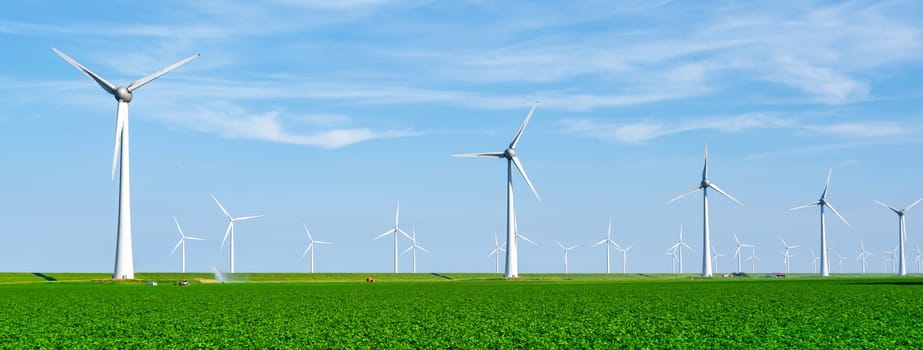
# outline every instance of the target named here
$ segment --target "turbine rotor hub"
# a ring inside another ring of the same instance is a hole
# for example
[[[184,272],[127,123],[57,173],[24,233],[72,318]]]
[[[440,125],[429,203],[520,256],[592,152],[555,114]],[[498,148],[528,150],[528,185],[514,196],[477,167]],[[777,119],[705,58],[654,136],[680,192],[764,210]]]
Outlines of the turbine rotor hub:
[[[125,103],[131,102],[133,94],[127,89],[127,87],[122,86],[124,87],[118,87],[116,91],[116,99],[122,102],[127,102]]]
[[[513,148],[509,148],[504,151],[504,156],[509,159],[516,157],[516,153],[514,149]]]

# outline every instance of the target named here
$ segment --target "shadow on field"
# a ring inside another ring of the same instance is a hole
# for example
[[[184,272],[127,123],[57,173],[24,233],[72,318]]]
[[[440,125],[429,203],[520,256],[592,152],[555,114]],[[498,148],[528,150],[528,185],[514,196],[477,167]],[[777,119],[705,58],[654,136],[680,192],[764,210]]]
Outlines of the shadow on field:
[[[439,274],[437,273],[430,273],[434,276],[442,278],[448,280],[452,280],[452,278],[448,276]]]
[[[860,285],[923,285],[923,281],[872,281],[868,282],[854,282],[849,284]]]
[[[43,273],[36,272],[32,274],[34,275],[45,280],[50,282],[57,281],[54,277],[50,276],[47,275]]]

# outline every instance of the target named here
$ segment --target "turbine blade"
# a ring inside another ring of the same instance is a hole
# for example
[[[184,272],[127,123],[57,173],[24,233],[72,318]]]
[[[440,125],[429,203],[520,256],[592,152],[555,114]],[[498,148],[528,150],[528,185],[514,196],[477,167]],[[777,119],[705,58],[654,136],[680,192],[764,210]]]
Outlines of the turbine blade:
[[[175,216],[173,218],[175,223],[178,230],[181,235],[181,237],[185,238],[184,232],[183,231],[178,222],[178,221]]]
[[[229,224],[226,230],[226,234],[225,234],[223,239],[222,240],[219,250],[222,250],[224,245],[226,241],[229,236],[233,226],[233,221],[231,222],[229,222]]]
[[[832,174],[832,169],[831,167],[828,171],[828,175],[826,181],[824,189],[821,196],[822,199],[826,197],[826,194],[829,188],[831,178]]]
[[[598,242],[593,245],[592,247],[595,247],[603,244],[608,242],[608,239],[604,239],[604,240]]]
[[[736,236],[736,232],[732,231],[733,236],[735,240],[739,247],[740,243],[740,242],[737,235]]]
[[[231,220],[236,221],[241,221],[253,219],[262,217],[265,215],[257,215],[255,216],[249,216],[234,218]]]
[[[303,225],[303,226],[307,235],[309,239],[309,241],[314,242],[313,238],[310,233],[304,222]]]
[[[180,240],[175,246],[171,252],[170,255],[171,257],[175,252],[183,243],[183,239],[180,239]]]
[[[556,240],[553,242],[555,242],[557,246],[558,246],[562,249],[563,249],[567,250],[566,249],[561,243]]]
[[[314,242],[310,243],[309,244],[305,250],[302,255],[302,258],[305,257],[309,250],[311,250],[313,247],[313,243]]]
[[[667,201],[667,205],[668,204],[672,203],[682,198],[698,191],[702,189],[702,185],[696,185],[696,186],[677,196]]]
[[[194,237],[189,236],[185,236],[184,239],[187,240],[194,240],[203,241],[206,239]]]
[[[375,237],[373,240],[376,240],[386,236],[390,234],[395,232],[396,231],[395,229],[391,229],[387,231],[380,235]]]
[[[814,206],[820,205],[820,203],[819,201],[815,201],[813,202],[799,206],[792,208],[788,209],[791,211],[807,208]]]
[[[874,202],[881,206],[891,210],[893,212],[899,215],[900,214],[900,210],[899,210],[880,201],[876,200],[874,200]]]
[[[704,164],[703,168],[702,179],[705,180],[707,179],[708,159],[708,144],[706,141],[704,148]]]
[[[415,248],[416,247],[412,245],[406,249],[401,253],[404,254],[405,254],[409,252]]]
[[[120,148],[125,127],[128,116],[128,102],[118,101],[117,114],[117,121],[113,155],[111,177],[113,181],[116,170],[116,167],[118,163],[118,157],[120,153]]]
[[[537,191],[524,170],[523,166],[518,157],[515,156],[510,159],[514,164],[519,172],[521,174],[533,193],[539,202],[541,202],[541,199]]]
[[[519,238],[521,238],[526,241],[536,246],[538,245],[537,243],[529,239],[525,236],[518,233],[515,235]]]
[[[332,242],[324,241],[311,241],[315,244],[333,244]]]
[[[428,250],[421,246],[416,246],[418,250],[419,249],[424,252],[429,254],[430,252]]]
[[[505,156],[503,152],[489,152],[485,153],[474,153],[456,154],[452,154],[451,157],[464,158],[475,158],[479,157],[494,158],[504,158]]]
[[[229,213],[217,199],[213,194],[210,194],[210,195],[214,200],[216,202],[220,209],[226,216],[229,220],[233,218],[231,216]]]
[[[713,183],[712,183],[708,186],[710,187],[727,198],[742,206],[743,206],[743,204],[735,198],[723,190],[715,184]]]
[[[908,206],[904,209],[905,212],[908,211],[922,201],[923,201],[923,197],[921,197],[921,198],[917,200]]]
[[[416,241],[413,237],[409,235],[401,229],[400,228],[396,228],[396,230],[404,236],[409,239],[413,242],[416,243]]]
[[[155,79],[173,70],[198,57],[200,57],[198,53],[191,56],[181,60],[169,66],[136,81],[127,86],[127,91],[132,92],[137,89]]]
[[[849,224],[845,218],[828,202],[825,202],[826,207],[828,208],[838,217],[845,223],[848,225],[850,225]]]
[[[537,106],[538,102],[537,100],[533,105],[520,127],[509,146],[510,149],[515,149],[521,137]]]
[[[98,85],[104,89],[105,91],[114,96],[116,95],[116,86],[115,86],[104,79],[100,76],[91,71],[76,61],[55,48],[52,48],[53,51],[61,57],[95,81]]]

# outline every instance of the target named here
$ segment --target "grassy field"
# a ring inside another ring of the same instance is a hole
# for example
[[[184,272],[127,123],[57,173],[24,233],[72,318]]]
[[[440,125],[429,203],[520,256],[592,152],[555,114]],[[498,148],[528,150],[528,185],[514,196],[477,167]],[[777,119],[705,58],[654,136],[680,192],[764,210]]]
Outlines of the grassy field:
[[[0,274],[0,343],[6,348],[138,348],[194,347],[383,348],[622,348],[626,347],[769,348],[923,348],[923,332],[919,332],[919,315],[923,315],[923,277],[838,277],[819,279],[808,276],[778,280],[755,278],[701,280],[689,275],[526,275],[519,281],[506,281],[493,274],[375,274],[376,284],[363,283],[366,274],[239,274],[231,278],[242,283],[195,283],[185,288],[169,284],[181,274],[138,274],[139,279],[158,280],[162,283],[155,287],[139,283],[108,283],[107,274]],[[212,274],[186,274],[187,278],[211,282]]]

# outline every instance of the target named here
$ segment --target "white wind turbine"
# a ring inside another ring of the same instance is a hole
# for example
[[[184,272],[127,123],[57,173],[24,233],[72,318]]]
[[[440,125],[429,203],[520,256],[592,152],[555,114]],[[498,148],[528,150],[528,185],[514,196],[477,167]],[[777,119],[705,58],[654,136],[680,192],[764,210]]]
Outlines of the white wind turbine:
[[[676,272],[676,267],[678,258],[677,257],[675,248],[672,247],[668,249],[667,250],[664,254],[670,256],[671,258],[671,273],[675,274]]]
[[[632,245],[627,246],[629,247],[623,248],[622,248],[618,246],[617,245],[616,250],[622,254],[623,260],[623,274],[627,274],[627,256],[628,252],[632,247]]]
[[[861,261],[862,271],[862,273],[867,273],[867,261],[868,257],[872,256],[873,254],[865,249],[863,241],[860,240],[860,251],[858,256],[857,259]]]
[[[555,243],[563,250],[564,256],[564,273],[567,274],[568,272],[568,257],[569,251],[570,251],[578,247],[578,245],[575,245],[570,247],[566,247],[556,240]]]
[[[738,266],[737,272],[740,273],[742,272],[742,260],[743,260],[741,252],[741,248],[748,247],[755,248],[755,245],[747,244],[742,244],[739,239],[735,232],[732,231],[732,233],[736,243],[736,248],[735,252],[734,257],[737,258]]]
[[[825,199],[829,188],[832,169],[829,169],[826,184],[819,200],[807,204],[792,208],[789,210],[794,210],[816,206],[820,207],[821,230],[820,255],[821,253],[820,276],[829,276],[829,264],[826,237],[826,222],[824,213],[826,208],[828,208],[845,223],[849,225],[845,218]]]
[[[680,274],[684,273],[683,268],[683,261],[682,248],[686,248],[693,252],[694,252],[694,249],[687,245],[683,240],[683,227],[684,226],[680,225],[679,240],[672,246],[668,249],[672,249],[674,253],[678,256],[679,264],[679,272]]]
[[[846,264],[848,257],[846,257],[842,256],[837,250],[836,256],[837,255],[839,262],[840,273],[844,273],[845,272]]]
[[[757,262],[761,260],[755,253],[755,245],[752,249],[751,256],[746,259],[747,261],[751,261],[752,266],[751,271],[751,273],[755,273],[755,267]]]
[[[391,234],[395,235],[394,236],[394,273],[398,273],[399,263],[398,234],[401,234],[407,238],[412,240],[414,239],[399,227],[399,201],[397,207],[394,227],[390,229],[382,234],[373,239],[376,240]]]
[[[918,264],[918,273],[923,273],[923,248],[921,248],[918,244],[917,249],[917,253],[918,253],[915,260]]]
[[[417,249],[424,251],[422,252],[431,253],[420,245],[416,239],[415,230],[415,226],[412,230],[412,236],[411,238],[412,242],[411,246],[406,249],[403,253],[404,254],[412,251],[412,272],[415,273],[417,272],[416,265],[416,253]]]
[[[703,191],[703,249],[702,272],[702,277],[712,277],[711,259],[711,252],[708,203],[708,189],[710,188],[721,194],[739,205],[743,205],[742,203],[710,181],[707,176],[708,172],[708,166],[707,155],[708,147],[706,142],[705,148],[704,165],[700,184],[666,202],[671,203],[691,194],[701,190]]]
[[[305,224],[303,222],[303,226],[309,240],[309,243],[302,255],[302,259],[310,250],[311,255],[310,256],[311,267],[310,272],[313,273],[315,272],[315,256],[316,246],[319,244],[333,244],[330,242],[322,241],[313,239],[313,238]]]
[[[818,273],[818,263],[820,259],[820,257],[815,254],[813,250],[814,249],[811,249],[812,259],[812,271],[816,273],[817,271]]]
[[[505,273],[505,278],[513,278],[518,277],[519,273],[518,264],[518,246],[516,241],[517,229],[516,230],[514,199],[512,179],[513,175],[513,166],[517,169],[540,203],[541,200],[534,186],[528,177],[516,153],[515,149],[523,133],[537,106],[537,102],[532,107],[507,149],[501,152],[476,153],[452,155],[455,157],[473,157],[502,158],[507,160],[507,243]]]
[[[611,239],[611,232],[612,220],[610,216],[608,229],[606,238],[594,244],[593,247],[605,244],[607,251],[606,257],[607,263],[607,274],[611,273],[611,257],[610,248],[614,246],[619,251],[620,247],[615,241]]]
[[[235,231],[234,227],[235,222],[247,220],[262,217],[262,215],[239,217],[236,218],[231,216],[231,215],[216,198],[215,196],[210,194],[222,212],[227,218],[229,223],[225,234],[220,246],[222,250],[226,240],[230,237],[230,273],[235,273]]]
[[[198,54],[193,55],[156,72],[142,78],[126,86],[115,86],[57,49],[51,48],[54,52],[95,81],[101,87],[117,100],[117,118],[112,170],[112,179],[114,180],[117,162],[120,166],[119,171],[120,177],[118,227],[115,265],[113,279],[134,279],[134,272],[132,246],[130,201],[130,172],[128,106],[132,99],[134,91],[161,76],[198,57]]]
[[[496,264],[496,268],[495,273],[499,273],[500,259],[500,252],[505,252],[505,250],[501,244],[500,244],[497,236],[495,232],[495,244],[494,248],[491,252],[488,257],[493,256],[495,256]]]
[[[784,250],[782,253],[784,260],[785,273],[790,273],[790,258],[795,256],[791,254],[791,250],[800,247],[800,245],[788,245],[780,235],[780,240],[784,246]]]
[[[899,252],[898,259],[899,257],[898,266],[899,267],[898,274],[900,276],[906,276],[907,274],[905,259],[905,242],[906,238],[905,213],[920,202],[923,198],[920,198],[908,206],[903,209],[897,209],[877,200],[875,202],[897,214],[899,218]]]
[[[713,246],[712,249],[712,259],[714,267],[713,266],[713,271],[717,273],[718,272],[718,268],[719,258],[727,255],[721,254],[720,254]]]
[[[175,216],[173,218],[181,238],[173,249],[170,254],[172,256],[177,249],[181,247],[181,272],[184,273],[186,272],[185,266],[186,258],[185,242],[188,240],[198,240],[200,241],[205,239],[189,236],[185,236],[183,231]]]
[[[891,263],[891,271],[893,272],[897,270],[896,266],[895,265],[897,261],[897,253],[898,247],[895,247],[895,248],[887,252],[889,256],[889,259]]]

